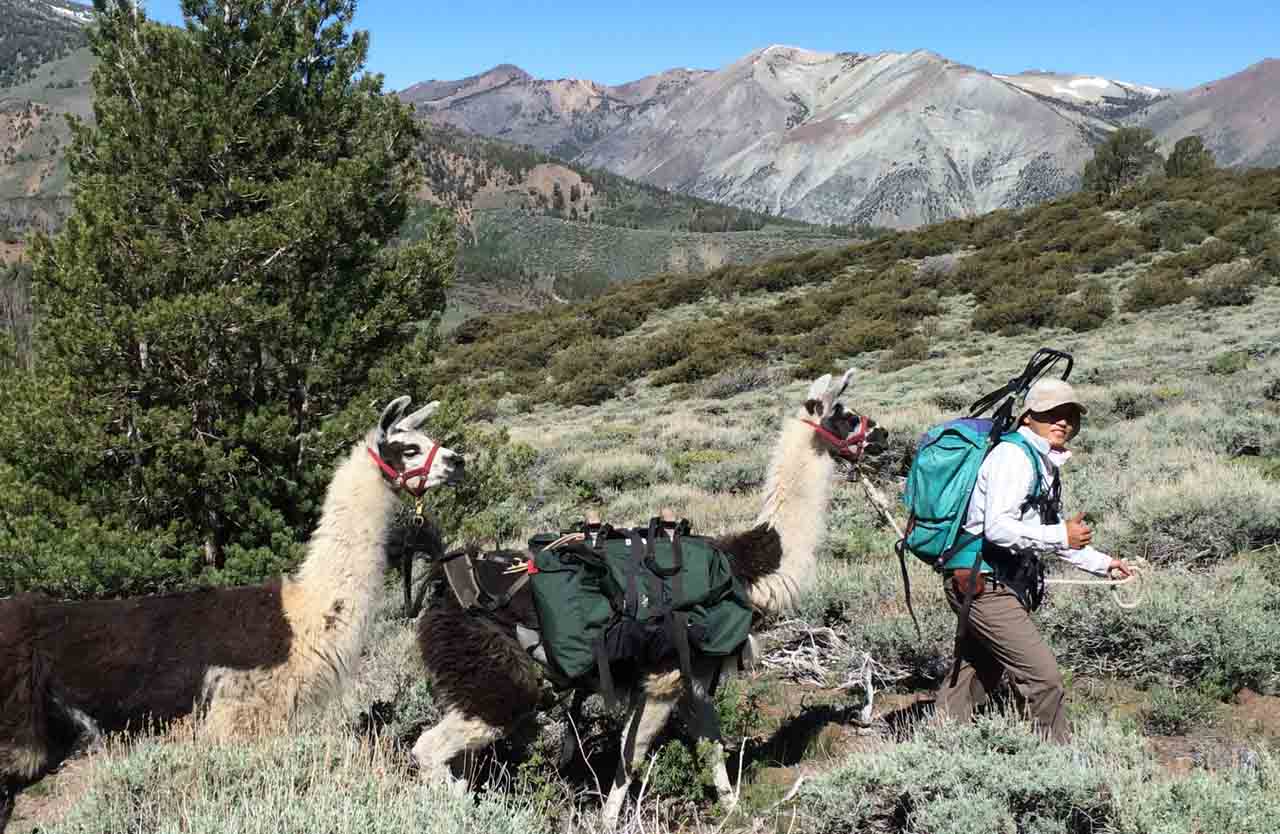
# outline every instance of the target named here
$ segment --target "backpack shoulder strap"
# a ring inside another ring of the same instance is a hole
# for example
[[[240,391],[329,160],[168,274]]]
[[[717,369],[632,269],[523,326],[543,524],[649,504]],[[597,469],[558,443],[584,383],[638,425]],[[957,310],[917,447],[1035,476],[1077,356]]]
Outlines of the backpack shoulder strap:
[[[1039,453],[1028,440],[1019,433],[1015,431],[1002,436],[1002,442],[1008,442],[1021,448],[1028,458],[1032,466],[1033,474],[1028,499],[1033,501],[1038,499],[1042,489],[1043,469]]]

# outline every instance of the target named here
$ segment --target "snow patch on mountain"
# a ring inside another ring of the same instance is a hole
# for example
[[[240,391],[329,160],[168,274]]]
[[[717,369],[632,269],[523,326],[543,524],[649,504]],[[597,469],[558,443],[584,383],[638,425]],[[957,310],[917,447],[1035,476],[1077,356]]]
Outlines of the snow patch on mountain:
[[[88,11],[75,10],[57,6],[50,4],[45,4],[49,9],[56,14],[85,24],[92,22],[92,14]]]

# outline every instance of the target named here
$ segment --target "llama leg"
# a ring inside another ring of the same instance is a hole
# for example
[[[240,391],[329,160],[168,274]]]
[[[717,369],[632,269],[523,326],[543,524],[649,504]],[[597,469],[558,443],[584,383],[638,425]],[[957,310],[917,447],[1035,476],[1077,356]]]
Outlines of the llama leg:
[[[428,610],[418,622],[418,640],[424,664],[433,682],[433,692],[448,709],[439,724],[420,735],[413,752],[425,780],[437,780],[456,785],[450,774],[449,763],[458,753],[477,750],[504,736],[537,708],[540,696],[539,672],[514,635],[491,620],[462,610],[452,594],[446,594],[437,607]]]
[[[643,763],[654,739],[666,725],[681,693],[682,684],[679,671],[652,676],[633,691],[624,730],[620,759],[612,785],[602,813],[604,825],[610,829],[616,828],[622,808],[628,794],[636,765]]]
[[[417,763],[423,780],[443,784],[455,793],[464,793],[467,787],[466,780],[453,777],[449,764],[458,754],[479,750],[502,737],[505,730],[489,724],[479,718],[469,717],[456,709],[452,709],[432,728],[422,733],[413,748],[413,756]]]
[[[719,799],[723,802],[730,800],[734,795],[725,764],[725,754],[720,732],[718,713],[712,697],[717,683],[726,677],[736,665],[736,657],[725,658],[723,665],[720,661],[709,661],[696,671],[693,689],[682,702],[682,717],[696,744],[704,740],[711,744],[713,782]]]
[[[565,770],[572,763],[574,755],[578,747],[578,740],[581,730],[583,705],[590,692],[583,689],[574,689],[572,696],[572,700],[566,715],[566,721],[562,736],[557,766],[559,770]]]
[[[98,752],[104,747],[103,736],[101,730],[95,721],[83,711],[66,703],[60,699],[54,699],[53,704],[60,714],[63,720],[76,736],[76,740],[73,749],[89,753]]]

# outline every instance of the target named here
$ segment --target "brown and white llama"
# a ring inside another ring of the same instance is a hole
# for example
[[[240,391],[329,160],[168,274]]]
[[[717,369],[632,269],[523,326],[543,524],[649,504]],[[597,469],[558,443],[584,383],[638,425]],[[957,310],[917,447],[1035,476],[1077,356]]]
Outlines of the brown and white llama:
[[[406,416],[409,396],[390,402],[377,424],[336,469],[328,487],[319,524],[308,542],[306,557],[294,575],[265,584],[115,600],[64,602],[33,593],[0,600],[0,832],[6,824],[17,791],[59,764],[86,735],[176,719],[190,713],[202,714],[201,730],[219,739],[253,731],[282,729],[291,720],[337,696],[358,662],[386,572],[386,540],[402,488],[419,495],[426,489],[458,479],[463,473],[463,460],[418,429],[439,404],[434,402]]]
[[[733,570],[746,587],[753,606],[762,613],[775,614],[790,610],[816,579],[816,550],[824,535],[835,467],[834,455],[849,456],[851,438],[856,446],[882,442],[884,431],[848,412],[838,401],[851,376],[852,370],[835,382],[828,374],[814,382],[792,419],[785,419],[769,466],[760,514],[750,530],[718,539],[717,546],[731,555]],[[424,663],[446,712],[440,721],[419,737],[412,751],[425,780],[442,782],[459,791],[466,785],[450,773],[450,762],[459,754],[480,749],[505,735],[539,704],[541,671],[517,638],[517,627],[536,626],[537,616],[527,584],[515,591],[507,605],[487,614],[468,613],[449,592],[420,618],[418,639]],[[615,826],[630,787],[636,764],[644,760],[655,736],[664,728],[674,708],[681,703],[691,733],[720,747],[718,719],[710,696],[723,668],[735,668],[738,658],[694,658],[692,693],[673,659],[660,667],[641,669],[630,689],[621,758],[603,811],[606,823]],[[506,550],[475,561],[477,576],[491,594],[506,594],[513,578],[502,571],[505,561],[528,554]],[[720,754],[714,783],[722,799],[731,793],[730,781]]]

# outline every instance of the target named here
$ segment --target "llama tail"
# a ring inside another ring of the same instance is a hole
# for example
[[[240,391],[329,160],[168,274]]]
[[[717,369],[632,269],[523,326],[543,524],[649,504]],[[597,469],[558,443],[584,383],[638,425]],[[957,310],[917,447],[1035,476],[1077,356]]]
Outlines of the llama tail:
[[[0,602],[0,694],[0,762],[0,782],[8,799],[0,799],[0,805],[10,804],[18,786],[41,775],[49,764],[49,708],[53,700],[52,667],[33,643],[34,621],[31,598],[20,596]]]

